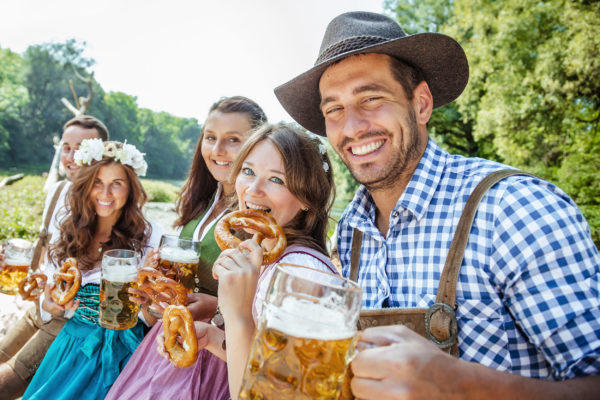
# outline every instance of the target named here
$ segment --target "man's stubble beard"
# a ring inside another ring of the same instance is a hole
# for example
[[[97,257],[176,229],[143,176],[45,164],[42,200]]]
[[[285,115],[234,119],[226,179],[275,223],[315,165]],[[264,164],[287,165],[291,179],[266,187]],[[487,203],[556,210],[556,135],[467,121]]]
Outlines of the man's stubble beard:
[[[342,158],[355,180],[366,187],[370,192],[384,190],[394,186],[406,172],[407,165],[421,156],[421,141],[414,111],[409,108],[408,117],[408,142],[401,140],[397,147],[393,148],[392,158],[389,163],[389,167],[384,167],[377,175],[371,178],[367,177],[361,177],[359,172],[350,167],[346,161]],[[391,145],[394,146],[393,138],[393,134],[387,130],[382,131],[371,131],[361,135],[360,140],[369,137],[384,136],[388,138]],[[339,154],[344,154],[343,149],[350,139],[342,141],[337,150]],[[359,166],[359,169],[369,170],[372,166],[372,163],[367,163]],[[406,143],[406,149],[402,148]],[[403,140],[403,135],[399,137]]]

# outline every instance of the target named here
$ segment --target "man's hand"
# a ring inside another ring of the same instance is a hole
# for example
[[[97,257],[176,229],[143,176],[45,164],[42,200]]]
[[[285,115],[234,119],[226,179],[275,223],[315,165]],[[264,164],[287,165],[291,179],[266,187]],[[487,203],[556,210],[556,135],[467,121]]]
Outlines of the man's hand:
[[[350,365],[354,376],[351,382],[351,388],[355,398],[384,400],[391,399],[490,399],[495,398],[528,399],[573,399],[580,400],[597,398],[600,376],[592,376],[556,382],[543,379],[534,379],[495,370],[479,364],[457,359],[443,352],[427,340],[404,326],[394,325],[366,329],[359,333],[357,347],[358,353]]]
[[[460,397],[462,393],[453,393],[453,387],[451,379],[452,373],[460,361],[443,352],[433,344],[409,329],[400,325],[371,328],[359,333],[357,347],[359,352],[352,362],[351,366],[354,377],[351,383],[352,392],[357,398],[382,400],[391,399],[452,399],[456,395]]]

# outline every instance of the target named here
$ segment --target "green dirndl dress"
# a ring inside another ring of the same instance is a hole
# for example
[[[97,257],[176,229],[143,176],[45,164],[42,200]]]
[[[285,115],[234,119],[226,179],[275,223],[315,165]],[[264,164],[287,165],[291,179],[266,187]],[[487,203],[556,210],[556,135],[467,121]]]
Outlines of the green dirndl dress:
[[[80,304],[73,317],[67,321],[48,351],[22,398],[27,399],[103,399],[144,336],[143,324],[140,320],[135,327],[125,330],[113,330],[102,328],[98,323],[99,284],[90,283],[79,289],[75,298],[80,300]]]

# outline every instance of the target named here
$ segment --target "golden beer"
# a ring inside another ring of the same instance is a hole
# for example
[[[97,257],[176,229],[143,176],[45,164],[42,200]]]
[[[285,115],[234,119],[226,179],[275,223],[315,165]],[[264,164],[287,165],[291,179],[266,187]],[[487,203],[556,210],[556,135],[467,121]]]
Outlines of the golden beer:
[[[9,295],[14,295],[18,293],[18,284],[27,276],[32,257],[33,247],[32,243],[24,239],[14,238],[7,241],[4,245],[4,254],[5,258],[4,265],[4,269],[0,273],[0,292]]]
[[[111,282],[103,278],[101,282],[99,310],[99,324],[106,328],[114,330],[122,330],[134,327],[137,323],[140,305],[129,300],[130,293],[128,291],[129,287],[137,288],[137,282]]]
[[[311,339],[296,337],[274,329],[267,329],[257,333],[250,356],[248,369],[239,399],[337,399],[345,373],[347,360],[354,343],[354,337],[335,340],[329,340]]]
[[[306,303],[299,299],[287,298],[282,307],[266,305],[264,311],[266,317],[259,322],[250,353],[239,398],[256,400],[271,399],[338,399],[348,360],[354,349],[354,330],[345,328],[344,315],[314,303]]]
[[[193,293],[196,283],[199,261],[199,256],[197,252],[191,249],[183,249],[179,247],[162,247],[159,252],[160,256],[159,264],[158,268],[164,275],[182,284],[187,289],[189,293]]]
[[[18,284],[28,275],[29,264],[28,260],[18,259],[7,259],[5,263],[5,268],[0,273],[0,292],[9,295],[14,295],[18,293]]]
[[[128,292],[129,287],[137,288],[137,270],[140,263],[140,258],[138,253],[130,250],[109,250],[103,255],[102,266],[102,274],[99,298],[99,316],[98,321],[99,325],[105,328],[115,330],[122,330],[132,328],[137,324],[139,311],[140,307],[138,303],[133,302],[128,298],[132,295]]]

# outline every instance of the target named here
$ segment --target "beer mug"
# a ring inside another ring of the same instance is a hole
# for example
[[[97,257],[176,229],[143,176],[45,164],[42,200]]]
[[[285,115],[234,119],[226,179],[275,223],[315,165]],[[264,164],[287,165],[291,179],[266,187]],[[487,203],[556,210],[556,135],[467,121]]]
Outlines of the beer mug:
[[[102,259],[99,312],[99,325],[105,328],[116,330],[122,330],[132,328],[137,324],[139,308],[139,304],[131,301],[130,302],[128,288],[132,287],[137,288],[137,277],[138,269],[141,264],[141,258],[138,252],[130,250],[125,250],[118,249],[105,252]]]
[[[200,257],[200,242],[196,242],[188,239],[182,239],[174,235],[162,235],[159,246],[159,256],[160,258],[158,268],[164,275],[180,283],[187,289],[189,293],[193,293],[195,287],[198,282],[197,274]]]
[[[361,289],[356,283],[336,275],[310,268],[287,264],[281,264],[276,267],[257,325],[239,397],[241,399],[338,399],[347,366],[354,351],[357,324],[361,302]]]
[[[0,292],[9,295],[14,295],[18,293],[18,284],[27,276],[33,253],[33,243],[23,239],[9,239],[5,245],[5,267],[0,273]]]

